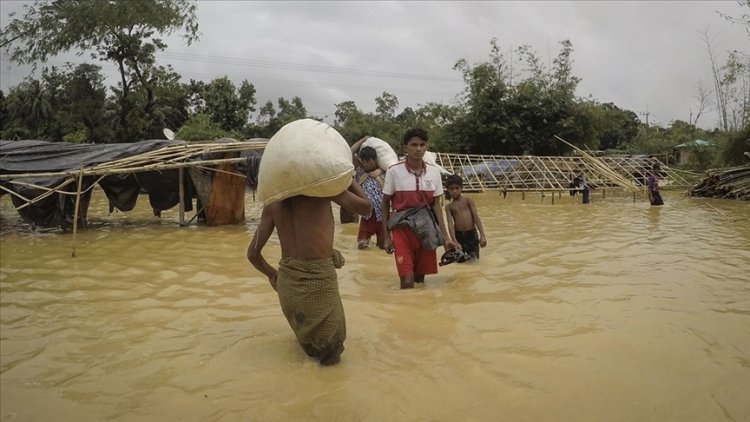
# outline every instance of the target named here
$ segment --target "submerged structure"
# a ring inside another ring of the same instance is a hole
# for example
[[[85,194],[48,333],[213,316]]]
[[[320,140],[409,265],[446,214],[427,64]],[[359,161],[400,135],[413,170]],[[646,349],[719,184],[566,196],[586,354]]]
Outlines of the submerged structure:
[[[452,173],[462,175],[465,191],[476,191],[497,190],[511,192],[539,191],[548,192],[562,192],[572,189],[571,183],[577,175],[583,175],[587,185],[592,189],[622,188],[635,192],[641,191],[645,188],[653,163],[660,164],[660,185],[669,188],[688,188],[692,185],[684,173],[670,167],[647,155],[617,155],[598,157],[588,154],[576,156],[530,156],[484,155],[437,153],[436,162]]]
[[[35,226],[73,228],[86,225],[88,207],[92,191],[96,187],[102,188],[109,201],[110,210],[130,211],[134,208],[140,195],[146,193],[155,215],[176,206],[180,206],[180,225],[184,224],[184,211],[192,211],[195,198],[198,216],[208,225],[236,224],[244,221],[244,204],[245,186],[257,184],[257,163],[267,140],[238,141],[233,139],[221,139],[214,142],[200,143],[189,143],[181,141],[153,140],[124,144],[86,144],[54,143],[32,140],[0,141],[0,195],[9,194],[15,208],[26,222]],[[247,172],[248,168],[255,168],[256,173]]]

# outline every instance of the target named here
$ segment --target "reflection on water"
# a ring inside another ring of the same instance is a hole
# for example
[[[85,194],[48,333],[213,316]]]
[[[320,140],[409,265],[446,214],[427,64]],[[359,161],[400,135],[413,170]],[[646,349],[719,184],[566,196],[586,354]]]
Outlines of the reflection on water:
[[[733,421],[750,420],[750,203],[686,198],[669,192],[662,208],[650,207],[645,199],[608,192],[605,199],[595,191],[590,205],[579,204],[578,198],[525,195],[474,194],[489,240],[479,263],[447,265],[416,290],[400,291],[392,258],[377,250],[356,250],[356,224],[337,226],[336,244],[348,261],[338,273],[349,333],[341,365],[323,369],[301,352],[266,280],[248,264],[243,256],[259,210],[248,194],[246,225],[178,228],[175,210],[156,220],[143,199],[132,213],[107,215],[107,203],[100,192],[94,195],[89,213],[91,228],[77,234],[77,258],[71,258],[72,236],[57,231],[35,232],[19,221],[6,196],[0,199],[0,420],[54,420],[512,420],[547,421],[658,420]],[[278,262],[279,252],[275,235],[268,245],[269,262]]]

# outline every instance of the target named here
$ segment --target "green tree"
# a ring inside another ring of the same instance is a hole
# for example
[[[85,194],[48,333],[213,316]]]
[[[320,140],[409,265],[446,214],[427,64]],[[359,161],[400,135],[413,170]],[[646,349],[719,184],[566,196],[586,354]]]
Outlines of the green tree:
[[[300,98],[296,96],[289,100],[282,97],[278,98],[278,112],[271,101],[267,101],[260,109],[254,125],[246,125],[243,134],[247,137],[262,137],[269,138],[279,130],[282,126],[295,120],[307,118],[307,112]]]
[[[515,117],[509,114],[506,106],[506,102],[510,93],[509,77],[510,73],[506,62],[497,44],[497,40],[493,38],[490,42],[491,48],[488,61],[482,62],[472,66],[464,59],[459,59],[453,68],[461,72],[466,85],[462,100],[462,113],[457,118],[450,130],[460,148],[459,152],[484,153],[510,153],[513,149],[507,139],[508,126],[518,126],[512,121]]]
[[[154,95],[156,99],[149,125],[148,137],[154,139],[158,139],[162,137],[164,128],[175,129],[180,128],[189,117],[190,102],[189,99],[190,93],[188,85],[181,83],[181,76],[173,70],[171,66],[163,67],[159,66],[155,71]]]
[[[9,121],[3,132],[3,138],[10,139],[16,138],[46,140],[52,140],[45,136],[45,130],[52,113],[49,98],[46,93],[42,81],[29,77],[10,90],[7,100],[7,105]]]
[[[635,113],[629,110],[622,110],[613,103],[608,103],[600,104],[594,101],[585,103],[583,106],[588,108],[588,113],[593,120],[598,141],[598,149],[606,150],[619,149],[625,149],[637,138],[640,121]]]
[[[350,100],[335,105],[336,108],[334,126],[342,128],[347,124],[348,120],[362,114],[360,110],[356,106],[355,102]]]
[[[91,52],[91,58],[113,62],[121,73],[117,92],[119,104],[118,136],[121,141],[132,141],[143,137],[149,127],[148,122],[156,104],[155,89],[155,52],[166,49],[166,45],[158,36],[169,34],[182,29],[188,44],[198,39],[198,26],[195,14],[196,2],[192,0],[140,0],[136,2],[125,0],[57,0],[27,5],[23,18],[13,20],[0,32],[0,48],[5,48],[11,59],[18,63],[38,64],[58,54],[70,51]],[[130,98],[132,91],[140,91],[140,102]]]
[[[255,87],[246,80],[243,81],[238,89],[228,77],[224,77],[215,79],[207,84],[202,82],[190,81],[190,90],[193,97],[192,101],[196,112],[208,115],[213,123],[225,130],[239,132],[248,123],[249,115],[255,111]]]
[[[276,117],[278,119],[279,127],[296,120],[306,118],[307,116],[307,112],[300,97],[295,96],[289,101],[281,97],[278,100],[278,105],[279,111]]]
[[[554,139],[555,134],[575,144],[595,144],[593,121],[585,112],[586,108],[580,106],[574,95],[579,79],[572,74],[572,44],[567,40],[560,42],[561,50],[548,70],[529,46],[522,46],[516,49],[516,56],[523,65],[525,71],[513,73],[501,52],[496,39],[492,39],[489,60],[472,66],[462,59],[453,67],[463,74],[466,87],[462,100],[461,111],[449,131],[456,145],[463,152],[487,154],[528,154],[547,155],[564,153],[568,148]]]
[[[176,139],[188,141],[208,141],[225,137],[236,138],[242,137],[237,133],[224,130],[213,122],[208,115],[200,113],[195,113],[188,118],[185,123],[176,134]]]
[[[72,71],[67,88],[67,96],[70,101],[70,121],[76,123],[84,132],[83,136],[85,140],[94,143],[106,143],[111,137],[111,129],[107,124],[105,117],[106,95],[106,89],[104,85],[104,79],[100,71],[102,67],[92,64],[80,64]]]
[[[268,126],[273,118],[274,119],[276,115],[276,111],[273,102],[269,100],[259,109],[259,114],[257,119],[258,125]]]
[[[430,138],[430,150],[444,152],[458,152],[460,148],[450,130],[461,110],[458,106],[451,106],[433,102],[429,102],[420,106],[414,111],[414,121],[409,124],[405,124],[406,127],[420,127],[426,130]]]
[[[398,106],[398,100],[396,96],[387,92],[383,92],[383,94],[375,99],[376,105],[376,112],[378,116],[383,119],[391,119],[395,116],[395,112]]]

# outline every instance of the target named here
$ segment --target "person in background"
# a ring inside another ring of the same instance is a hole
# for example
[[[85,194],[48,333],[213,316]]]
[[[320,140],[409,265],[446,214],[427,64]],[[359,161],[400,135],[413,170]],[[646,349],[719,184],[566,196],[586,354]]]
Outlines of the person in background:
[[[576,175],[571,184],[571,186],[576,188],[581,189],[582,199],[582,203],[586,204],[590,203],[590,190],[588,185],[585,180],[584,173],[584,165],[580,164]],[[571,191],[571,196],[575,196],[575,191]]]
[[[385,182],[385,173],[378,167],[377,160],[377,153],[374,148],[366,146],[362,147],[361,144],[369,137],[364,137],[352,146],[352,151],[356,158],[358,158],[359,164],[355,170],[354,178],[362,187],[373,207],[373,211],[367,216],[360,218],[357,240],[359,249],[364,249],[369,247],[370,240],[373,234],[376,235],[376,243],[379,248],[384,248],[384,233],[382,221],[382,211],[381,206],[383,193],[382,189]]]
[[[660,169],[660,166],[657,162],[652,165],[651,173],[648,178],[647,183],[648,192],[650,204],[655,206],[659,206],[664,204],[664,203],[659,191],[659,182],[658,177]]]
[[[446,179],[446,187],[450,197],[451,202],[445,206],[448,231],[454,241],[460,244],[462,251],[468,254],[470,259],[474,260],[479,259],[479,251],[480,247],[484,248],[487,243],[482,223],[477,211],[476,205],[472,199],[462,195],[462,176],[452,175]],[[479,233],[477,236],[477,229]]]
[[[413,288],[415,283],[422,283],[426,274],[437,274],[437,263],[436,250],[441,244],[446,251],[460,248],[449,236],[446,230],[439,199],[443,194],[442,178],[438,169],[423,160],[428,138],[426,132],[421,129],[409,129],[402,138],[406,156],[405,160],[393,165],[387,170],[383,192],[382,209],[383,229],[386,234],[384,245],[388,253],[394,253],[401,289]]]
[[[338,251],[333,249],[334,225],[331,202],[362,215],[368,215],[373,211],[369,200],[356,181],[352,180],[349,189],[333,197],[322,198],[299,195],[269,204],[264,207],[255,233],[247,249],[247,258],[254,267],[268,277],[269,282],[278,295],[282,310],[299,343],[308,355],[319,360],[321,365],[331,365],[339,362],[346,336],[346,327],[344,311],[339,292],[336,269],[344,265],[344,259]],[[277,270],[266,261],[261,252],[275,228],[277,232],[282,257]]]

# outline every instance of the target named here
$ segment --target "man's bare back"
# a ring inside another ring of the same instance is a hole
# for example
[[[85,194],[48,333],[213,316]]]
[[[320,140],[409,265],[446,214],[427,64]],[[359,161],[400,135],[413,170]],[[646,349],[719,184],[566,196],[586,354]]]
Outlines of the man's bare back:
[[[372,211],[372,207],[366,195],[354,180],[349,188],[335,197],[324,198],[297,196],[267,205],[263,209],[256,232],[247,248],[247,257],[254,267],[267,276],[272,286],[276,289],[277,270],[266,261],[261,252],[272,233],[276,229],[282,251],[282,258],[311,259],[330,257],[333,253],[333,234],[334,222],[330,203],[334,202],[344,208],[361,215],[367,215]]]
[[[318,198],[302,196],[296,196],[267,206],[263,213],[268,212],[276,228],[281,248],[282,258],[312,259],[332,256],[333,250],[334,222],[330,198]]]

